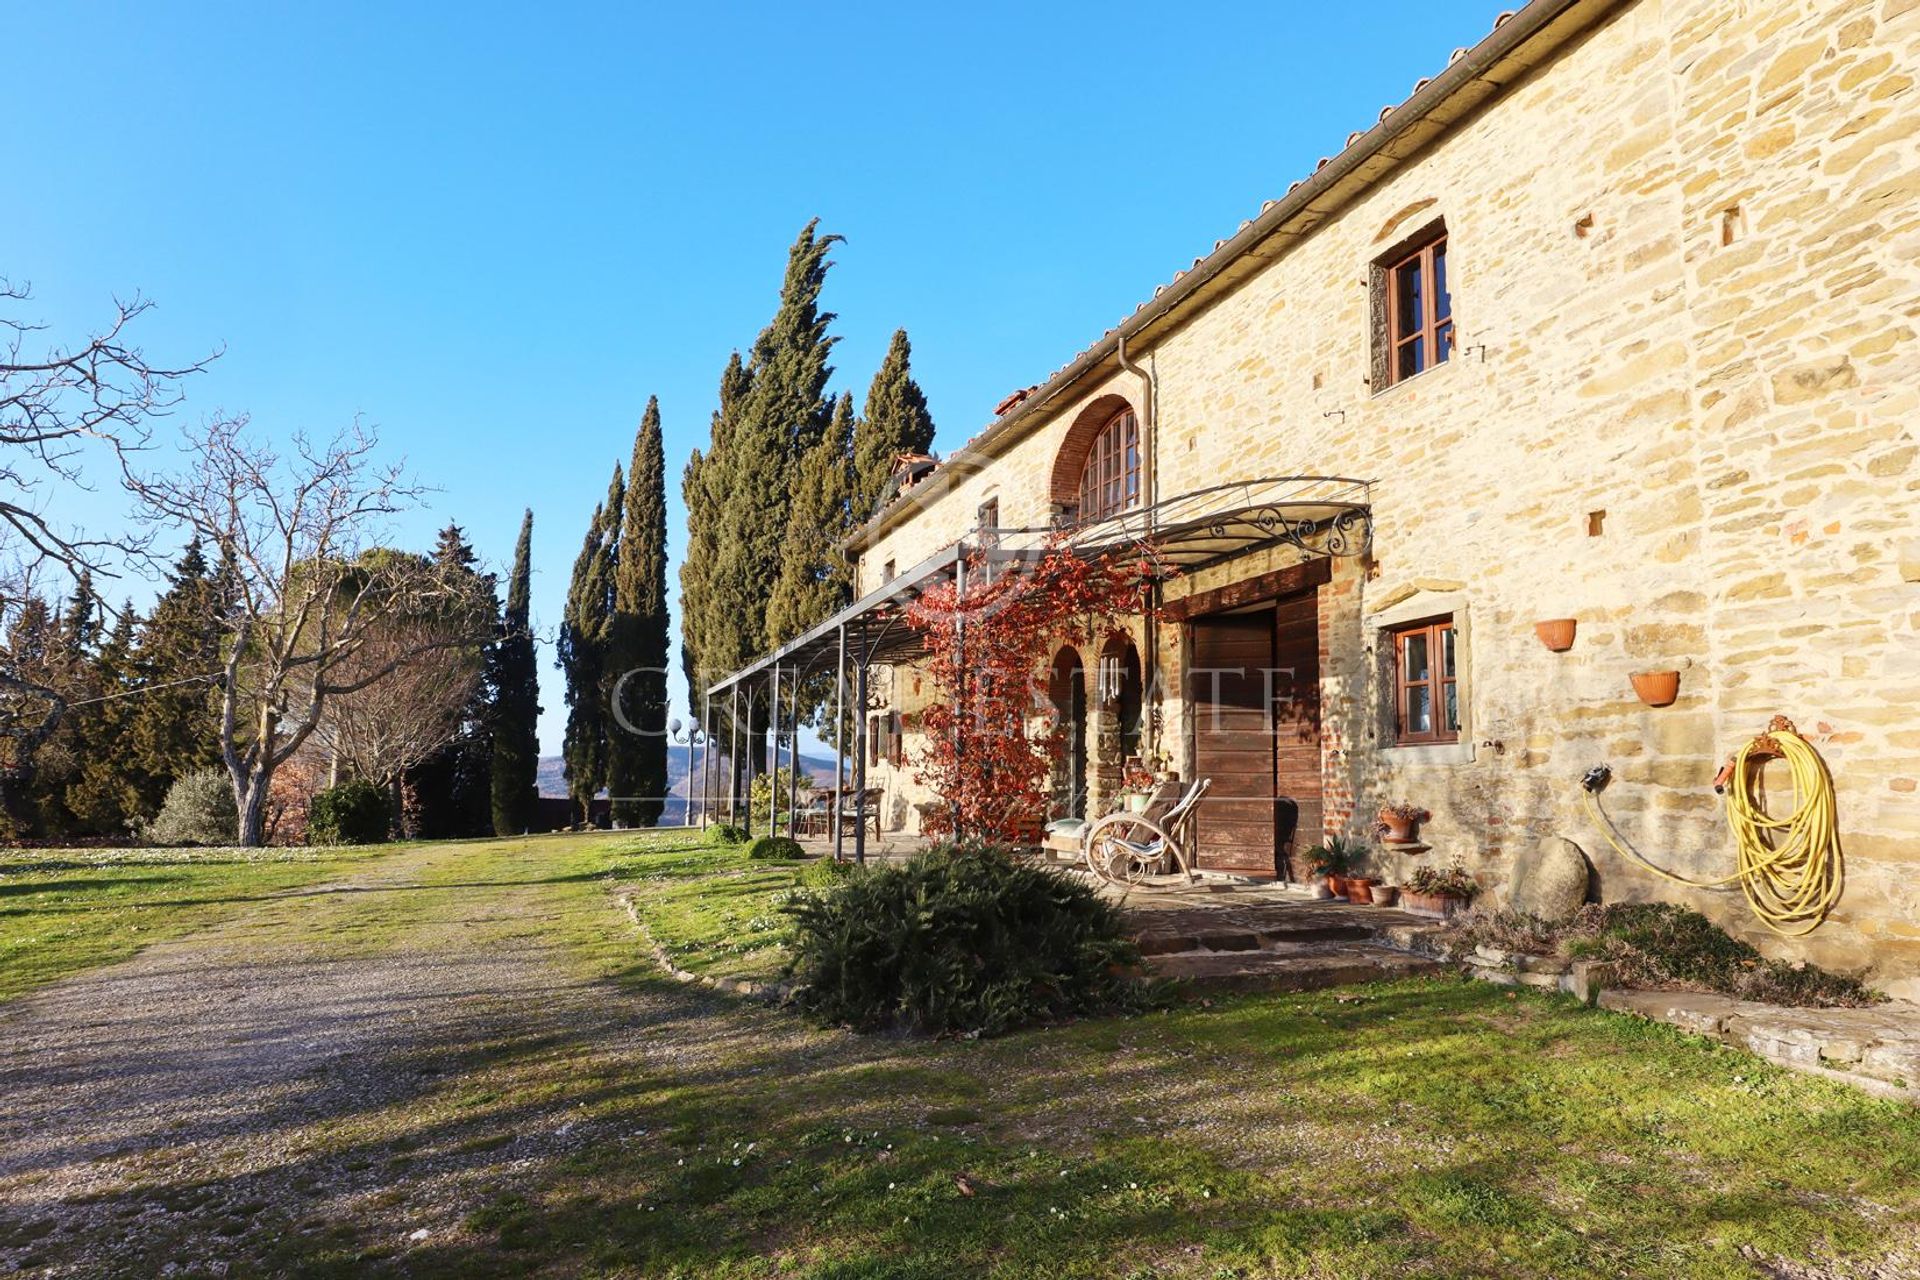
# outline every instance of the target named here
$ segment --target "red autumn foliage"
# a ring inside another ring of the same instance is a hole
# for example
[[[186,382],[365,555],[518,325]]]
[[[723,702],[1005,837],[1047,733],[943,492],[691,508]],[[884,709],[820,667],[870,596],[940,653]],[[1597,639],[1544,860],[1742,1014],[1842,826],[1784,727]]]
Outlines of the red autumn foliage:
[[[1147,548],[1130,557],[1085,558],[1056,543],[1031,562],[993,564],[981,553],[968,558],[964,592],[951,582],[928,589],[909,606],[908,620],[923,636],[929,653],[924,668],[936,694],[921,718],[927,745],[914,761],[917,778],[946,802],[923,817],[923,832],[935,836],[964,836],[1018,843],[1031,840],[1048,807],[1052,771],[1065,743],[1054,731],[1052,704],[1045,691],[1045,664],[1057,645],[1069,639],[1091,641],[1122,619],[1147,614],[1145,585],[1162,572]]]

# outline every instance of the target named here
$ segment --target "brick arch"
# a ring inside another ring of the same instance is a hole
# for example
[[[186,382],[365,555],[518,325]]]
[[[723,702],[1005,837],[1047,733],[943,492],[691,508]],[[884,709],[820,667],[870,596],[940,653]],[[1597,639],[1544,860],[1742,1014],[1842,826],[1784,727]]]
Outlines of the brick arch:
[[[1120,411],[1135,408],[1127,398],[1115,392],[1098,397],[1082,408],[1068,429],[1054,460],[1049,489],[1050,500],[1057,504],[1072,504],[1078,501],[1081,472],[1095,437]]]

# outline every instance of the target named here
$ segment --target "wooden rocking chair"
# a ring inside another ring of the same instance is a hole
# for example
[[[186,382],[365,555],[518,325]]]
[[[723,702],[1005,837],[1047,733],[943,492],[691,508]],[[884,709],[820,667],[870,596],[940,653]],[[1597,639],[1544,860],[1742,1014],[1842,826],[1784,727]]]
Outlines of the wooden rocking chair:
[[[1089,868],[1099,877],[1124,888],[1173,888],[1189,886],[1199,879],[1192,854],[1196,809],[1210,787],[1210,779],[1197,779],[1172,807],[1157,815],[1151,807],[1144,813],[1114,813],[1095,822],[1084,835],[1083,850]]]

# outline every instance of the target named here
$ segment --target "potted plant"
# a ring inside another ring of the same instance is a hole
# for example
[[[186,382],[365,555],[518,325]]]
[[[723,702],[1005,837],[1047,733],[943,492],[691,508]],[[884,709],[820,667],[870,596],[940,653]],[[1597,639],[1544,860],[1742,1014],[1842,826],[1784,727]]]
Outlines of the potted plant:
[[[1347,892],[1347,877],[1357,862],[1361,850],[1352,842],[1338,835],[1327,837],[1321,844],[1305,851],[1301,856],[1309,882],[1317,884],[1323,881],[1331,897],[1345,897]]]
[[[1124,808],[1129,812],[1137,814],[1144,813],[1150,801],[1156,782],[1153,770],[1147,767],[1138,756],[1129,756],[1123,763],[1121,771],[1121,786],[1119,798]]]
[[[1371,889],[1371,896],[1372,904],[1378,906],[1393,906],[1399,894],[1398,887],[1390,884],[1382,883],[1375,883]]]
[[[1421,807],[1403,803],[1393,803],[1382,806],[1378,813],[1374,831],[1387,843],[1404,844],[1416,842],[1418,825],[1431,819],[1431,813]]]
[[[1402,893],[1402,906],[1410,911],[1445,917],[1454,914],[1477,894],[1478,885],[1462,866],[1454,865],[1444,870],[1428,867],[1419,868],[1410,877]]]
[[[1350,876],[1346,881],[1346,894],[1348,902],[1358,905],[1369,905],[1372,900],[1372,889],[1375,882],[1370,876]]]

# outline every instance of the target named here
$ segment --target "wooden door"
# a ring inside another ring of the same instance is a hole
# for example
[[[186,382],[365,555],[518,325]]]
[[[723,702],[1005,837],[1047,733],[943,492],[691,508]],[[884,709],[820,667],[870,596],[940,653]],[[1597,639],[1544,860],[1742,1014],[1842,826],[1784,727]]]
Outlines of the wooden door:
[[[1275,611],[1275,670],[1273,710],[1278,842],[1281,874],[1288,879],[1300,879],[1299,855],[1322,840],[1324,820],[1320,736],[1319,640],[1316,596],[1310,592],[1278,601]]]
[[[1296,876],[1298,854],[1321,840],[1323,821],[1321,779],[1317,601],[1310,591],[1252,611],[1193,619],[1189,686],[1197,775],[1213,782],[1198,815],[1197,842],[1201,867],[1264,878]]]
[[[1276,875],[1275,750],[1269,715],[1268,675],[1274,664],[1274,612],[1270,609],[1193,619],[1188,681],[1197,776],[1211,779],[1211,787],[1197,814],[1198,863],[1206,869],[1269,877]]]

